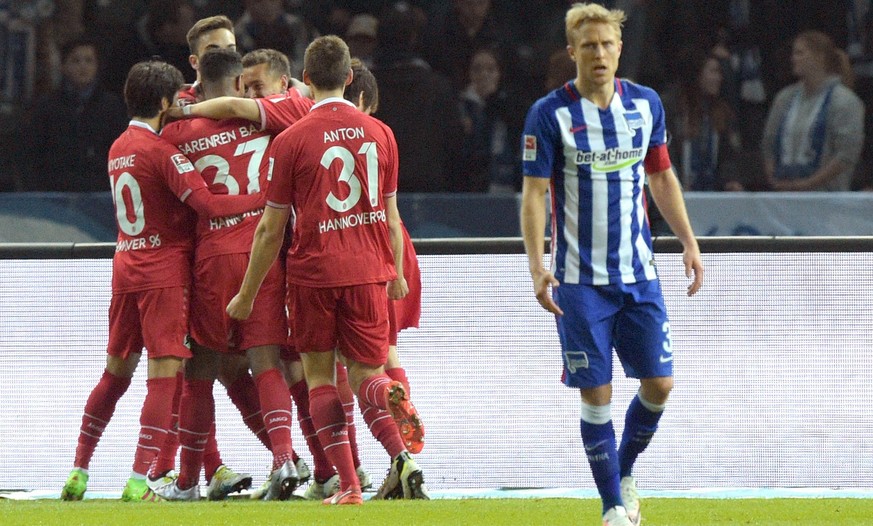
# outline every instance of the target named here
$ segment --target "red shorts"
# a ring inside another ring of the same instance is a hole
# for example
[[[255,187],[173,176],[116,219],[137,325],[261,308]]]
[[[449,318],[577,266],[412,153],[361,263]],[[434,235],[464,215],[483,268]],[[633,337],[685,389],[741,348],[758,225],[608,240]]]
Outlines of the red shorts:
[[[375,367],[386,364],[388,349],[388,302],[385,282],[362,285],[333,288],[313,288],[295,285],[289,301],[294,306],[288,311],[294,313],[292,324],[297,352],[320,352],[338,349],[346,358]]]
[[[141,353],[144,346],[150,359],[169,357],[188,358],[193,355],[187,345],[188,309],[188,286],[179,286],[116,294],[112,295],[109,311],[109,335],[107,349],[108,355],[125,359],[132,353]]]
[[[203,259],[195,264],[190,327],[192,338],[201,345],[220,352],[238,353],[261,345],[281,345],[286,342],[287,330],[284,301],[284,273],[277,261],[271,266],[256,296],[252,312],[247,320],[237,321],[230,318],[225,311],[227,305],[240,288],[249,260],[249,254],[226,254]]]

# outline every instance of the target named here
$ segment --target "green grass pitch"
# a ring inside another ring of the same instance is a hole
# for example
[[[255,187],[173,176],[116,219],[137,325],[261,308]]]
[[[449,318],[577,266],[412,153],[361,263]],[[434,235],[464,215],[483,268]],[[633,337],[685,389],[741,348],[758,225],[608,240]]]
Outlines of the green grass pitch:
[[[566,525],[599,525],[600,502],[593,499],[481,499],[369,502],[360,507],[326,507],[319,503],[300,501],[266,503],[238,500],[220,502],[131,504],[110,500],[86,500],[82,502],[66,502],[50,500],[18,501],[0,499],[0,524],[5,526],[58,525],[68,526],[87,525],[157,526],[170,525],[190,526],[255,525],[288,525],[337,526],[349,524],[362,525],[485,525],[489,526]],[[794,526],[873,525],[873,499],[652,499],[643,500],[643,526],[752,526]]]

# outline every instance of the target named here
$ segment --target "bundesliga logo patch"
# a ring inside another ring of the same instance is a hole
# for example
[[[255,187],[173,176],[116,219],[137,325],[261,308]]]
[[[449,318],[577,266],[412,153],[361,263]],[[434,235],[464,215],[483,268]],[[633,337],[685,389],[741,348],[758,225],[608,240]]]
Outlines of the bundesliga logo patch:
[[[536,161],[536,155],[537,143],[536,136],[530,135],[524,135],[524,139],[523,158],[524,161]]]
[[[188,158],[181,154],[174,154],[171,158],[178,172],[182,174],[189,172],[194,171],[194,167],[191,163]]]

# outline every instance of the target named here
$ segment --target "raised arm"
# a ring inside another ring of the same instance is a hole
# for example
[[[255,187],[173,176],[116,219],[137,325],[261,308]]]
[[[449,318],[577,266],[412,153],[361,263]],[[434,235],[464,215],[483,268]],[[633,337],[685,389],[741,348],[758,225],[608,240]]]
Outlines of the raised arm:
[[[264,193],[244,195],[222,195],[212,194],[205,186],[192,189],[191,193],[181,200],[187,205],[194,209],[199,216],[209,218],[231,216],[237,215],[264,207],[266,202]]]
[[[169,118],[177,119],[196,116],[218,120],[230,118],[240,118],[259,123],[261,119],[258,103],[253,99],[228,96],[222,96],[182,107],[172,107],[166,111]]]

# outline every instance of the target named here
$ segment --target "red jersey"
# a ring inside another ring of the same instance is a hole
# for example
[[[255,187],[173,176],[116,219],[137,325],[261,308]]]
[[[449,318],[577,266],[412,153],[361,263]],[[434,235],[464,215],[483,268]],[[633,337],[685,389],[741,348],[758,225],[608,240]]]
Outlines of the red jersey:
[[[256,124],[240,119],[218,121],[205,118],[194,118],[173,122],[162,129],[161,136],[176,147],[192,161],[213,194],[245,195],[258,194],[266,185],[268,156],[266,154],[273,136],[258,130]],[[200,260],[217,255],[250,252],[253,237],[262,209],[242,214],[216,218],[201,218],[197,225],[196,260]]]
[[[202,88],[199,82],[188,85],[184,85],[178,92],[176,101],[177,105],[181,107],[199,102],[202,100]]]
[[[114,293],[120,293],[184,285],[190,283],[190,262],[196,213],[182,202],[199,186],[204,186],[202,179],[189,160],[145,123],[133,121],[109,149],[108,169],[119,232],[113,263],[112,289]]]
[[[260,112],[260,129],[276,135],[280,133],[309,113],[314,104],[314,100],[301,96],[297,90],[292,88],[284,93],[263,98],[255,99],[258,104]]]
[[[387,125],[359,111],[348,100],[331,98],[314,105],[310,113],[277,137],[272,150],[272,180],[267,192],[267,205],[279,208],[292,207],[296,215],[292,244],[287,259],[288,282],[311,287],[337,287],[390,281],[396,278],[384,199],[396,194],[398,161],[397,145],[393,133]]]

